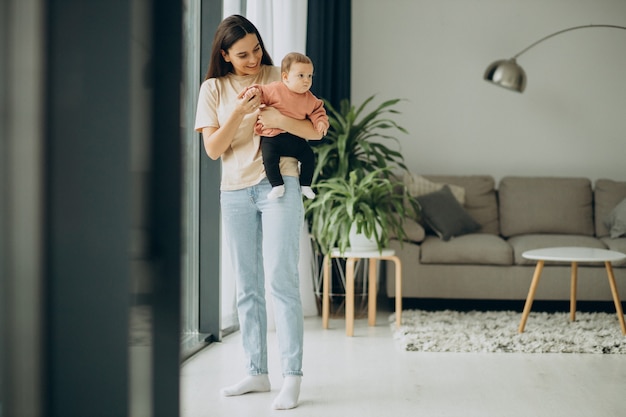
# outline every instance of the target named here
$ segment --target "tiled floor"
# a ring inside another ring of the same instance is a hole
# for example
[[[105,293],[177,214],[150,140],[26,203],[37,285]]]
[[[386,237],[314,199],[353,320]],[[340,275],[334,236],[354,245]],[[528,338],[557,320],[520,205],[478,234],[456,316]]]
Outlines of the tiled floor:
[[[365,319],[357,320],[354,338],[345,337],[343,320],[333,319],[329,330],[322,330],[320,317],[308,318],[305,322],[305,338],[304,375],[299,407],[288,411],[271,411],[271,404],[282,384],[275,332],[269,334],[271,392],[224,398],[219,395],[220,388],[236,382],[244,376],[239,334],[230,335],[223,342],[210,346],[184,363],[181,370],[181,415],[185,417],[259,417],[280,415],[316,417],[380,417],[384,416],[473,417],[595,417],[626,417],[626,355],[492,354],[424,353],[400,351],[392,339],[387,320],[390,312],[379,312],[378,326],[369,329]]]

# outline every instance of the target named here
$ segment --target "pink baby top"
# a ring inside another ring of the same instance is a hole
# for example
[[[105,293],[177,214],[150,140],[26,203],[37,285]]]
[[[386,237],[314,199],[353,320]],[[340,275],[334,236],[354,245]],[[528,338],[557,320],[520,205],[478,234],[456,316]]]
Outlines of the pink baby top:
[[[310,91],[303,93],[292,92],[283,82],[278,81],[263,85],[256,84],[252,86],[258,88],[262,93],[261,103],[275,108],[285,115],[297,119],[302,120],[307,118],[312,121],[314,127],[317,127],[319,121],[324,122],[326,129],[330,126],[327,115],[323,105],[323,101],[314,96]],[[264,129],[261,123],[257,122],[255,126],[255,133],[264,136],[275,136],[285,131],[278,129]]]

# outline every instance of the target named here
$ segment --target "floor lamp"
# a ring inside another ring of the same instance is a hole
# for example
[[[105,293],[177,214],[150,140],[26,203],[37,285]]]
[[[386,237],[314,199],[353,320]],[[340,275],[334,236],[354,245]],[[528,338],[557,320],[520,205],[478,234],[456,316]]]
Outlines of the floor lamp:
[[[563,33],[579,29],[603,27],[604,28],[610,28],[626,30],[626,27],[622,26],[602,24],[589,24],[591,25],[577,26],[561,30],[544,37],[533,43],[509,59],[502,60],[498,60],[489,65],[484,74],[484,79],[507,89],[519,92],[523,92],[526,86],[526,74],[523,68],[517,64],[516,59],[525,52],[542,42],[548,39]]]

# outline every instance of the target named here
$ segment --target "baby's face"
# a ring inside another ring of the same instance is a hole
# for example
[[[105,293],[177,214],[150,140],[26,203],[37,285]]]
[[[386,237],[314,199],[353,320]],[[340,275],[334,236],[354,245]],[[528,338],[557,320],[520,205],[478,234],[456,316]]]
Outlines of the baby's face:
[[[293,63],[288,73],[282,76],[284,84],[292,91],[298,93],[303,93],[309,90],[312,84],[313,70],[313,65],[305,63]]]

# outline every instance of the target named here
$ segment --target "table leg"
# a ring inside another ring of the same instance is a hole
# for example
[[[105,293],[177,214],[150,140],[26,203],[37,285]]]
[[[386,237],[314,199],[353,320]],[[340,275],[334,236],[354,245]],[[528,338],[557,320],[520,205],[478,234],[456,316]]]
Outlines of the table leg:
[[[377,260],[374,258],[369,258],[369,279],[368,302],[368,326],[376,326],[377,294]]]
[[[620,299],[615,281],[612,267],[611,262],[607,261],[605,265],[608,276],[609,283],[611,290],[615,306],[618,317],[620,323],[622,334],[626,336],[626,325]]]
[[[575,321],[576,308],[577,300],[577,262],[572,262],[571,267],[571,277],[570,300],[570,321]]]
[[[354,280],[355,258],[348,258],[346,261],[346,288],[345,301],[346,323],[346,336],[353,336],[354,332],[354,290],[355,284]]]
[[[401,262],[398,256],[394,256],[390,259],[392,259],[395,265],[396,279],[395,283],[396,291],[396,304],[395,308],[396,318],[396,328],[400,327],[401,323],[402,311],[402,273]]]
[[[331,260],[330,255],[325,255],[323,261],[323,283],[322,306],[322,312],[323,328],[327,329],[329,325],[330,303],[330,268]]]
[[[544,264],[544,260],[539,260],[537,263],[528,294],[524,307],[521,321],[518,329],[518,333],[523,333],[527,319],[531,309],[534,298],[535,293],[540,279],[541,274]]]

